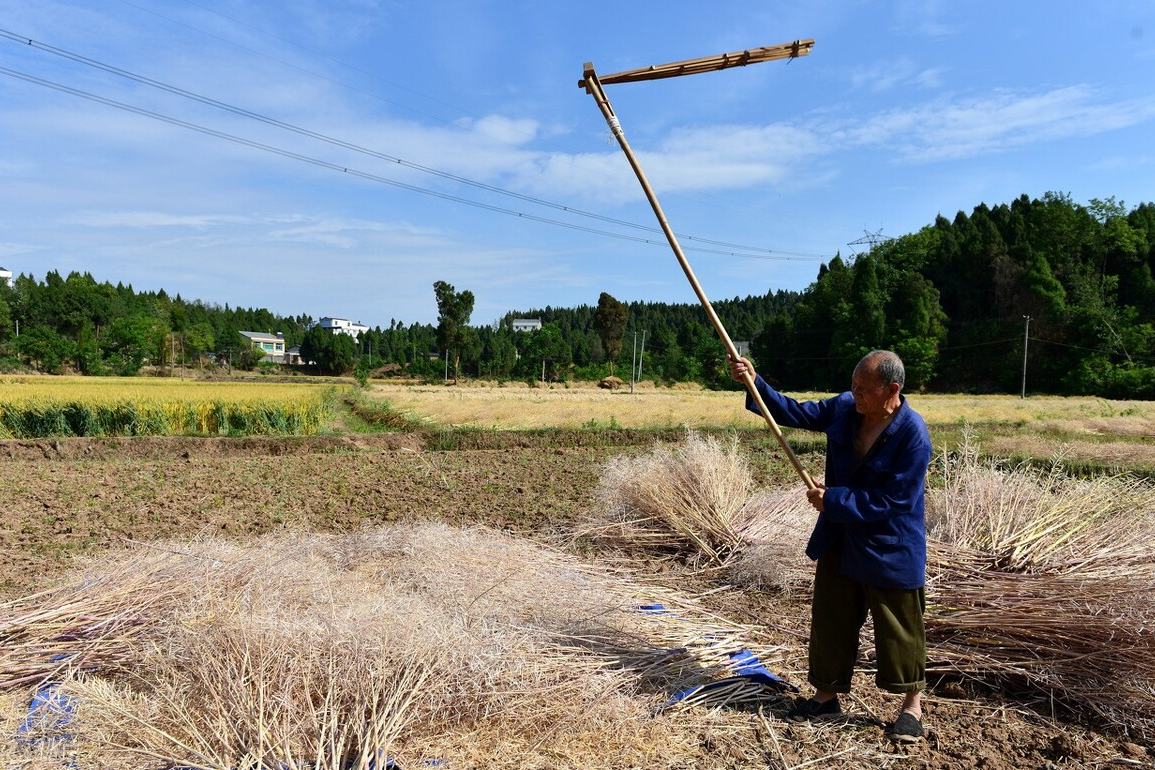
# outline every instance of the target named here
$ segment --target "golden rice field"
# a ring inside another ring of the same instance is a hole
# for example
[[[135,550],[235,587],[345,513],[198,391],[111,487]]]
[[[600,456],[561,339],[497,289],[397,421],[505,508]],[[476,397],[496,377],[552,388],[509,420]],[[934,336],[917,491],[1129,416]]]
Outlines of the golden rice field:
[[[231,382],[138,378],[34,377],[0,377],[0,438],[32,438],[50,436],[217,435],[308,435],[316,432],[329,422],[333,385],[253,382]]]

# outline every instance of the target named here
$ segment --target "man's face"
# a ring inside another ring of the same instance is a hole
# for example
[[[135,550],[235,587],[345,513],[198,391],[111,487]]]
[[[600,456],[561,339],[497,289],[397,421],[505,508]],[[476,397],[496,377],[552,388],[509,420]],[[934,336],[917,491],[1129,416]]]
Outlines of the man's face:
[[[891,396],[891,387],[882,383],[875,368],[867,364],[856,367],[852,375],[851,392],[855,399],[856,409],[860,414],[867,415],[885,413],[885,407]]]

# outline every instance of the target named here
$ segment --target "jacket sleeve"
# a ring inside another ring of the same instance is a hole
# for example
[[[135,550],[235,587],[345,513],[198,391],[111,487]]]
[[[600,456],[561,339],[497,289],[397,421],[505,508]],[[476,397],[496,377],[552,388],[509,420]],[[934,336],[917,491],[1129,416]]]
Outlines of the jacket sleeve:
[[[837,399],[830,399],[822,401],[799,402],[776,391],[758,374],[755,379],[755,386],[776,422],[784,426],[815,431],[824,431],[835,416],[834,404]],[[746,408],[756,414],[762,415],[751,393],[746,393]]]

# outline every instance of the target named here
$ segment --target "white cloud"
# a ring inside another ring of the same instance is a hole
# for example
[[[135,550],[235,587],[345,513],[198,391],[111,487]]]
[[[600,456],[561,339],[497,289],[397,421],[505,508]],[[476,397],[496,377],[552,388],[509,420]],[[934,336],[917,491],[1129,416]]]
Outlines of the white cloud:
[[[1109,103],[1095,100],[1093,90],[1086,86],[1073,86],[1035,94],[1000,91],[987,96],[958,100],[940,99],[908,109],[897,109],[875,115],[857,126],[836,132],[834,138],[849,147],[876,145],[891,147],[908,160],[924,162],[972,157],[1036,143],[1074,137],[1086,137],[1146,122],[1155,118],[1155,97],[1145,97]]]
[[[243,217],[200,214],[178,214],[150,211],[88,211],[79,214],[63,224],[73,224],[97,228],[130,228],[139,229],[180,227],[201,229],[224,224],[234,225],[248,223],[248,219]]]
[[[943,69],[939,68],[928,68],[920,69],[916,63],[908,57],[900,57],[892,61],[890,60],[870,66],[862,66],[855,69],[850,73],[850,84],[856,90],[864,89],[874,93],[884,92],[898,87],[914,85],[923,88],[935,88],[941,86]]]

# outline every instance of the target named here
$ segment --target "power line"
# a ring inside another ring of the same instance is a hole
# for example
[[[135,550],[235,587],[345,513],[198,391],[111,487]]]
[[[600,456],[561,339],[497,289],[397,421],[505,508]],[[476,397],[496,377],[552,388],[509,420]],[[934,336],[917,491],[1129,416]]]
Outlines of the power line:
[[[596,235],[650,245],[668,247],[667,242],[592,228],[497,206],[422,187],[270,145],[105,97],[4,67],[0,67],[0,73],[18,79],[139,115],[262,151],[353,176],[492,212]],[[767,254],[752,254],[699,247],[686,247],[699,252],[753,259],[778,260],[792,260],[800,258]]]
[[[1115,350],[1098,348],[1092,348],[1039,338],[1031,337],[1030,340],[1035,342],[1062,347],[1090,352],[1116,356],[1124,355]],[[1129,358],[1151,361],[1155,361],[1155,356],[1151,356],[1131,353]]]
[[[603,215],[509,190],[419,164],[198,94],[82,55],[19,35],[0,27],[0,37],[193,101],[322,142],[472,187],[570,214],[641,231],[662,234],[660,229]],[[21,79],[142,115],[207,133],[261,149],[277,152],[275,148],[157,113],[12,70],[5,69],[4,73]],[[813,260],[826,258],[818,254],[770,249],[687,235],[677,234],[682,239],[756,254],[695,248],[695,251],[748,258]],[[595,234],[611,235],[604,231],[561,223],[556,221],[473,202],[472,205],[504,213],[515,213],[519,216]],[[380,177],[369,175],[376,180],[458,202],[468,202],[463,199]],[[665,241],[614,236],[649,244],[667,245]],[[277,153],[303,161],[308,157],[287,151]],[[323,165],[327,162],[309,159]]]

